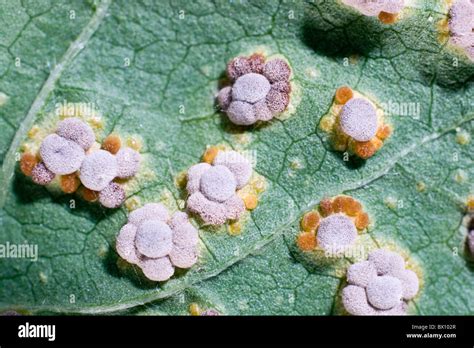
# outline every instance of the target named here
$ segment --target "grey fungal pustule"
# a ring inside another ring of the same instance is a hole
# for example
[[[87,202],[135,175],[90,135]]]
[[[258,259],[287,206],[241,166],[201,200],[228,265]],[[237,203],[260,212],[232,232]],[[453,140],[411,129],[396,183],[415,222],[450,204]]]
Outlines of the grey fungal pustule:
[[[107,208],[117,208],[122,205],[125,200],[126,196],[124,189],[117,183],[111,182],[104,189],[99,192],[99,201],[101,205]]]
[[[171,228],[164,222],[157,220],[148,220],[139,225],[135,239],[135,244],[138,251],[143,255],[150,258],[157,258],[165,256],[169,254],[173,246],[172,240],[173,236]]]
[[[116,241],[116,248],[119,255],[127,261],[140,267],[147,278],[154,281],[165,281],[173,275],[176,267],[181,268],[190,268],[197,262],[198,254],[198,230],[189,222],[187,214],[179,211],[170,218],[168,211],[161,203],[150,203],[132,212],[129,216],[128,222],[120,231]]]
[[[138,225],[144,221],[149,220],[157,220],[165,222],[169,220],[169,215],[168,211],[162,204],[158,203],[148,203],[142,207],[131,212],[128,219],[130,223]]]
[[[194,165],[188,169],[187,176],[187,184],[186,188],[188,193],[192,194],[199,191],[200,189],[200,181],[202,174],[206,172],[207,170],[211,168],[211,165],[205,162]]]
[[[231,220],[235,220],[239,218],[241,214],[245,211],[245,207],[244,203],[242,199],[236,195],[232,195],[231,197],[224,202],[224,205],[226,213],[226,218]]]
[[[47,168],[52,172],[59,175],[64,175],[73,173],[79,169],[85,156],[84,150],[76,143],[55,134],[50,134],[42,141],[40,148],[40,155]]]
[[[185,213],[183,213],[187,219],[177,224],[170,224],[174,231],[173,238],[173,244],[179,247],[185,248],[189,245],[194,245],[198,243],[198,232],[194,226],[189,222]]]
[[[98,150],[86,156],[80,168],[80,179],[83,185],[89,189],[96,191],[100,191],[106,187],[117,175],[118,171],[118,167],[116,157],[104,150]]]
[[[190,211],[199,215],[204,222],[213,225],[218,225],[222,224],[227,220],[231,220],[238,219],[245,209],[245,206],[241,198],[236,195],[236,190],[245,186],[251,177],[252,171],[252,167],[251,163],[236,151],[219,151],[213,161],[212,165],[205,163],[201,163],[193,166],[188,170],[187,177],[187,189],[189,196],[187,202],[187,206]]]
[[[272,111],[267,104],[266,99],[265,101],[261,101],[257,102],[254,106],[255,118],[262,121],[268,121],[272,119],[273,117]]]
[[[452,43],[463,49],[471,60],[474,60],[474,3],[470,0],[455,0],[452,5],[449,14],[449,28]]]
[[[369,254],[368,260],[353,264],[349,268],[347,272],[347,279],[348,285],[343,289],[342,296],[342,301],[345,308],[351,315],[402,315],[406,314],[407,302],[415,297],[419,290],[419,279],[415,272],[405,269],[405,263],[402,257],[395,252],[383,249],[377,249]]]
[[[78,118],[70,117],[72,118],[67,118],[58,123],[58,126],[56,132],[59,136],[72,141],[76,143],[81,146],[84,150],[88,150],[95,142],[95,136],[91,127],[86,123]]]
[[[118,168],[117,173],[117,177],[123,179],[129,178],[135,175],[138,171],[140,164],[141,157],[138,152],[128,147],[120,149],[115,156],[117,161]]]
[[[379,309],[386,310],[395,307],[400,301],[402,297],[402,287],[401,283],[398,279],[391,276],[385,275],[387,276],[379,276],[372,279],[368,284],[366,288],[367,296],[369,303],[375,307]]]
[[[373,105],[363,98],[352,98],[342,108],[339,118],[341,130],[356,141],[368,141],[373,138],[376,134],[378,126],[378,123],[376,111]]]
[[[219,151],[213,161],[213,166],[222,165],[227,167],[234,175],[236,179],[237,183],[237,189],[242,188],[249,180],[251,176],[252,172],[252,166],[250,162],[246,158],[236,151]]]
[[[343,250],[353,245],[357,236],[357,230],[355,225],[351,218],[344,214],[338,213],[339,214],[334,214],[322,219],[320,222],[317,235],[317,241],[319,246],[326,251],[336,251]]]
[[[232,219],[231,214],[227,212],[226,206],[220,203],[212,201],[205,197],[200,191],[190,195],[187,201],[187,206],[190,211],[199,215],[204,222],[213,225],[220,225],[226,222],[227,219]]]
[[[41,163],[36,164],[31,173],[31,177],[33,181],[37,184],[42,185],[46,185],[50,183],[55,177],[55,174],[48,169],[43,162],[39,162]]]
[[[249,73],[238,78],[232,87],[232,100],[246,102],[250,104],[253,104],[265,98],[265,97],[271,88],[270,82],[263,75],[254,73]]]
[[[218,202],[223,202],[229,198],[234,194],[237,186],[236,180],[232,172],[226,167],[222,165],[215,165],[210,168],[206,172],[202,174],[200,182],[200,189],[203,194],[211,200]]]
[[[161,258],[144,258],[140,261],[139,265],[141,268],[145,276],[149,279],[153,281],[165,281],[169,279],[174,273],[174,267],[169,257],[163,257]]]
[[[222,110],[227,110],[232,100],[232,89],[230,86],[226,86],[219,91],[217,98],[219,105],[220,106]]]
[[[227,114],[231,122],[237,125],[246,126],[251,125],[259,121],[268,121],[281,112],[285,111],[289,103],[291,88],[289,81],[291,74],[291,70],[287,63],[281,59],[273,59],[265,63],[264,56],[255,54],[250,57],[237,57],[230,62],[227,67],[227,74],[230,81],[234,84],[225,87],[220,90],[217,96],[217,100],[221,109]]]
[[[242,101],[233,101],[229,106],[227,110],[227,114],[232,123],[242,126],[246,126],[254,124],[257,120],[256,116],[256,112],[253,105]]]
[[[377,277],[377,272],[374,265],[368,261],[364,261],[352,265],[348,268],[347,275],[347,279],[349,283],[365,288],[368,284],[371,279]]]
[[[116,249],[119,255],[130,263],[134,264],[138,264],[139,262],[138,254],[136,252],[134,242],[135,244],[135,238],[137,230],[136,224],[128,223],[122,227],[116,240]]]
[[[355,315],[375,315],[376,311],[368,302],[366,294],[365,289],[361,287],[352,285],[348,285],[343,289],[342,294],[342,301],[345,308],[350,314]]]
[[[383,249],[378,249],[373,251],[369,254],[368,259],[375,267],[378,275],[393,274],[397,274],[405,268],[405,262],[401,256],[395,252]]]
[[[385,12],[389,13],[396,14],[402,11],[405,6],[404,0],[343,0],[343,3],[354,8],[366,16],[376,16],[380,14],[380,12]]]

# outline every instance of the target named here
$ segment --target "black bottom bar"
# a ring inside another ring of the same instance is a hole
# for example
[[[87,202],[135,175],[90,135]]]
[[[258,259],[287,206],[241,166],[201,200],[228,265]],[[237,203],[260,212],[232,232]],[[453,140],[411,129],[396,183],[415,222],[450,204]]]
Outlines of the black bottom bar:
[[[293,345],[300,343],[321,344],[396,344],[436,345],[441,344],[474,346],[474,317],[250,317],[116,317],[38,317],[16,316],[14,317],[0,317],[0,346],[37,344],[128,344],[132,345],[143,344],[219,344],[234,343],[259,344],[282,344],[287,343]],[[40,335],[44,337],[30,337]]]

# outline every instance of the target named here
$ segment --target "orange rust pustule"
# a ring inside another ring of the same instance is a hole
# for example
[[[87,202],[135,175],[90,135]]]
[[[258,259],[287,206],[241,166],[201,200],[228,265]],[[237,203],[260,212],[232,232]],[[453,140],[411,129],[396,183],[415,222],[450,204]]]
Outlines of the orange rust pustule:
[[[371,141],[368,141],[364,142],[355,142],[354,151],[357,156],[363,159],[367,159],[373,156],[376,152],[377,151],[375,146],[373,142]]]
[[[385,124],[385,125],[380,126],[377,131],[376,135],[379,139],[384,140],[388,138],[391,135],[392,131],[391,127],[390,126]]]
[[[102,149],[103,149],[113,154],[116,154],[119,150],[121,146],[121,140],[119,136],[112,134],[105,138],[102,144]]]
[[[76,191],[80,185],[80,181],[76,174],[72,173],[73,174],[64,175],[60,177],[60,184],[61,188],[64,193],[72,193]]]
[[[83,187],[82,190],[82,196],[86,201],[93,202],[97,201],[98,197],[98,192],[91,190],[85,187]]]
[[[322,200],[321,201],[319,204],[319,210],[322,216],[325,217],[333,213],[332,201],[328,198],[326,198]]]
[[[383,141],[376,137],[374,137],[374,138],[369,141],[371,141],[373,145],[377,152],[383,145]]]
[[[382,23],[387,24],[392,24],[396,22],[398,18],[398,14],[390,13],[382,11],[381,11],[378,16],[378,18]]]
[[[362,207],[360,203],[353,198],[351,197],[344,197],[343,204],[343,210],[347,215],[352,216],[356,216],[362,209]]]
[[[314,233],[310,232],[302,232],[298,235],[297,240],[297,244],[299,249],[303,251],[310,251],[315,249],[316,245],[316,237]]]
[[[345,201],[345,197],[343,196],[339,196],[334,198],[332,204],[332,208],[335,213],[343,212],[344,211]]]
[[[219,149],[218,148],[213,146],[214,147],[209,147],[204,153],[202,157],[202,161],[206,163],[211,164],[217,155],[219,151]]]
[[[367,228],[367,227],[369,224],[369,218],[368,214],[364,212],[360,212],[356,217],[355,220],[355,224],[357,229],[361,230]]]
[[[335,97],[336,103],[344,105],[342,104],[344,104],[348,102],[353,96],[353,92],[351,88],[347,86],[342,86],[336,90]]]
[[[23,174],[27,176],[31,176],[31,173],[33,169],[38,162],[38,160],[36,156],[30,153],[25,153],[21,155],[20,164],[20,168]]]
[[[243,199],[245,206],[247,210],[252,210],[256,208],[258,204],[258,199],[256,195],[254,194],[246,194]]]
[[[466,203],[466,208],[468,212],[474,212],[474,196],[469,196]]]
[[[320,221],[320,217],[318,213],[314,211],[313,211],[306,213],[303,217],[301,221],[301,228],[306,232],[310,232],[314,231],[318,228]]]

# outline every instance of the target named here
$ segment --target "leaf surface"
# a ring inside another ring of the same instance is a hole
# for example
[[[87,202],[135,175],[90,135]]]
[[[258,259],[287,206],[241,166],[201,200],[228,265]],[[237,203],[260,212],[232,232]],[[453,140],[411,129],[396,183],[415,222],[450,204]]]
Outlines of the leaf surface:
[[[473,267],[464,256],[464,204],[472,188],[471,179],[474,175],[473,142],[461,146],[455,139],[461,130],[473,136],[473,66],[440,41],[437,24],[446,17],[447,10],[436,1],[420,1],[416,7],[408,7],[398,24],[385,27],[375,19],[364,17],[335,1],[159,1],[107,1],[87,2],[2,0],[0,19],[0,91],[9,97],[0,108],[0,154],[2,161],[0,196],[1,242],[38,244],[39,256],[37,263],[22,259],[2,259],[0,270],[0,308],[35,312],[86,313],[130,312],[140,314],[185,314],[192,300],[227,314],[337,314],[339,293],[350,258],[333,268],[318,267],[294,247],[300,217],[324,197],[346,193],[360,200],[374,221],[366,238],[373,245],[394,244],[418,262],[423,274],[423,286],[410,311],[420,314],[472,314],[474,308]],[[16,156],[32,125],[53,122],[57,102],[95,102],[105,123],[103,134],[140,135],[147,168],[154,173],[152,180],[144,180],[130,195],[141,202],[162,201],[172,209],[182,206],[182,193],[175,183],[177,176],[198,161],[207,145],[221,144],[256,154],[256,170],[268,183],[257,208],[246,219],[240,236],[230,236],[225,227],[215,231],[200,229],[201,253],[198,265],[162,284],[151,283],[121,266],[114,248],[115,237],[128,216],[125,208],[107,211],[77,199],[74,210],[69,207],[74,196],[58,194],[33,184],[19,172]],[[216,109],[214,99],[227,62],[233,57],[262,50],[271,55],[284,55],[292,65],[296,111],[286,120],[274,120],[268,126],[236,130]],[[416,117],[393,115],[388,118],[395,131],[378,154],[361,165],[343,161],[341,154],[333,151],[325,133],[318,128],[319,121],[330,109],[336,89],[345,84],[379,102],[418,103],[420,112]],[[396,207],[386,203],[396,200]]]

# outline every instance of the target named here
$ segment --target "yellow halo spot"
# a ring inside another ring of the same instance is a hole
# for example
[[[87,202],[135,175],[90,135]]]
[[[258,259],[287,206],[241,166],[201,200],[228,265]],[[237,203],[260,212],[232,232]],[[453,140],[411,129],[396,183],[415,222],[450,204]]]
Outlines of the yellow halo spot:
[[[320,218],[319,214],[315,211],[311,211],[307,213],[306,213],[301,220],[301,228],[306,232],[310,232],[314,231],[318,228],[320,220]]]
[[[392,24],[396,22],[398,18],[398,14],[389,13],[381,11],[378,16],[378,19],[384,24]]]
[[[211,164],[217,155],[219,151],[218,147],[212,146],[208,148],[207,148],[202,157],[202,160],[203,162]]]
[[[20,163],[20,168],[24,175],[29,176],[31,176],[31,173],[33,169],[38,162],[38,160],[36,156],[30,153],[25,153],[21,156]]]
[[[335,99],[336,103],[340,104],[344,104],[348,101],[353,97],[353,92],[351,88],[347,86],[342,86],[336,90],[335,97]]]
[[[73,174],[63,175],[60,178],[60,184],[61,190],[65,193],[72,193],[76,191],[80,185],[81,184],[79,179],[76,174],[77,173],[71,173]]]
[[[254,194],[249,194],[251,193],[247,194],[243,197],[243,199],[244,203],[247,210],[252,210],[256,208],[258,204],[258,197]]]
[[[316,237],[314,233],[310,232],[302,232],[298,235],[297,240],[297,244],[299,249],[303,251],[310,251],[315,249],[316,247]]]
[[[362,230],[366,228],[369,224],[369,218],[368,214],[364,212],[360,212],[356,217],[355,222],[356,227],[358,230]]]
[[[189,312],[192,316],[199,316],[201,312],[199,305],[196,303],[191,303],[188,308]]]
[[[105,138],[102,144],[102,149],[103,149],[113,154],[116,154],[119,150],[121,146],[121,140],[119,136],[114,134],[111,134]]]

